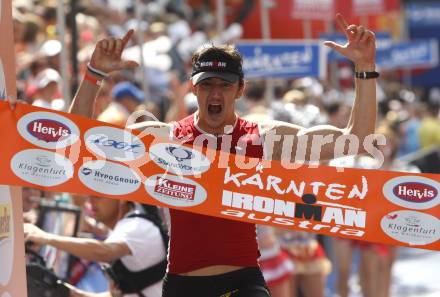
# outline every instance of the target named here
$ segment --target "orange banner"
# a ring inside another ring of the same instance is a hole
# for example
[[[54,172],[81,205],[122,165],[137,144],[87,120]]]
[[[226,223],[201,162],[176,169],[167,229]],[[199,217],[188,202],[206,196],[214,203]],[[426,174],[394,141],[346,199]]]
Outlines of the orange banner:
[[[235,220],[367,241],[440,250],[440,176],[432,174],[417,174],[358,169],[346,169],[339,173],[336,168],[325,166],[314,168],[303,167],[288,169],[285,163],[247,158],[218,151],[183,145],[148,133],[128,130],[74,115],[51,111],[26,105],[19,105],[15,111],[11,111],[7,103],[0,103],[0,133],[5,142],[0,161],[1,174],[0,183],[38,187],[46,190],[88,194],[119,199],[130,200]]]

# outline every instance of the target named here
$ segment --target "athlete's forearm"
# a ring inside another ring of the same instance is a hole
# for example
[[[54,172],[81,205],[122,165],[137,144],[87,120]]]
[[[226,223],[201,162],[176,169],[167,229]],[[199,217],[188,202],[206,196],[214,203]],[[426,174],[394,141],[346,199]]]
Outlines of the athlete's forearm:
[[[81,115],[86,117],[91,118],[93,115],[95,100],[100,88],[99,86],[87,80],[83,79],[76,94],[73,99],[72,103],[69,110],[70,113]]]
[[[377,111],[376,88],[376,79],[363,79],[355,78],[356,91],[356,95],[351,114],[346,130],[347,134],[353,134],[357,136],[361,144],[367,135],[374,133],[376,122]],[[374,63],[366,65],[356,65],[356,71],[360,72],[367,71],[374,71],[375,67]]]

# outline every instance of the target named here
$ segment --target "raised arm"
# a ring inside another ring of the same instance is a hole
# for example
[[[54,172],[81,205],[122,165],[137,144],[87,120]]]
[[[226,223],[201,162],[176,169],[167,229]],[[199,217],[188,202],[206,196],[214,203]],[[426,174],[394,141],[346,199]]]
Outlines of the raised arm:
[[[265,139],[273,160],[278,160],[287,156],[282,151],[287,149],[292,152],[290,156],[291,160],[295,160],[295,155],[297,151],[305,150],[303,156],[298,159],[307,161],[316,160],[318,152],[320,160],[334,159],[335,155],[336,139],[342,135],[353,135],[357,137],[359,141],[359,149],[363,149],[363,142],[366,136],[373,134],[375,129],[377,109],[376,96],[376,79],[367,79],[355,78],[355,84],[356,95],[352,109],[350,118],[346,127],[342,129],[329,125],[322,125],[309,128],[305,128],[295,125],[282,122],[272,122],[264,127]],[[356,72],[371,72],[375,71],[375,55],[376,51],[375,36],[373,32],[364,28],[363,26],[349,25],[341,15],[337,13],[336,20],[338,26],[345,34],[347,38],[347,43],[342,45],[329,41],[324,42],[325,45],[330,47],[349,59],[354,63]]]
[[[99,41],[96,45],[89,64],[92,68],[88,67],[85,77],[82,81],[70,107],[70,113],[77,114],[92,118],[95,99],[98,94],[100,81],[105,78],[105,75],[101,75],[98,73],[107,74],[124,69],[138,67],[138,65],[135,61],[125,60],[121,60],[121,55],[125,47],[133,34],[134,30],[129,30],[122,39],[106,38]],[[90,69],[99,71],[91,71]]]

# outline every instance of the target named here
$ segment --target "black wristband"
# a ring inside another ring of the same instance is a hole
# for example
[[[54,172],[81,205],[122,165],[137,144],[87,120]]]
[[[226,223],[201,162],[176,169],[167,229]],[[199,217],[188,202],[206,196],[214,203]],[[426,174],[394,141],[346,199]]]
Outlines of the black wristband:
[[[370,71],[372,72],[355,72],[355,77],[361,79],[367,79],[378,78],[380,74],[379,73],[375,71]]]
[[[101,79],[104,79],[108,77],[109,75],[109,74],[94,68],[89,64],[91,63],[88,63],[87,66],[87,70],[93,74]]]

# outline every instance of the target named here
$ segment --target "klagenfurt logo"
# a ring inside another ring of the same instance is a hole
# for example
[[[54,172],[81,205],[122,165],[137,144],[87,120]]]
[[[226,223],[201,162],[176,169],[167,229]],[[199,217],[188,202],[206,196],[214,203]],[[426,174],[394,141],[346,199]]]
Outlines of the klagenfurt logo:
[[[155,174],[157,175],[150,176],[145,182],[145,188],[148,194],[153,198],[168,205],[186,207],[198,205],[202,203],[206,200],[207,194],[206,190],[196,182],[180,176]]]
[[[426,245],[435,242],[440,239],[440,220],[431,215],[420,212],[407,210],[400,211],[395,211],[388,214],[381,219],[381,227],[385,234],[394,239],[400,242],[406,243],[410,245]]]
[[[200,152],[194,149],[177,144],[169,143],[160,143],[152,146],[150,148],[149,154],[151,159],[160,167],[173,173],[181,175],[195,175],[200,174],[208,170],[210,166],[210,162],[208,158]]]
[[[30,183],[42,186],[55,186],[63,183],[70,179],[73,175],[73,165],[71,161],[59,154],[39,149],[29,149],[17,153],[11,160],[10,166],[15,175],[24,180]]]
[[[63,148],[74,144],[79,138],[79,129],[71,120],[55,113],[47,112],[32,112],[22,117],[17,124],[17,129],[21,136],[34,145],[44,148],[50,149]]]
[[[105,126],[90,128],[84,135],[87,148],[97,155],[104,157],[110,160],[125,162],[126,161],[133,161],[145,155],[146,151],[145,145],[138,137],[123,129]]]
[[[131,169],[123,165],[107,161],[89,161],[82,165],[78,173],[80,181],[87,187],[97,192],[109,195],[125,195],[136,191],[141,186],[141,180],[138,174]]]
[[[401,177],[396,177],[388,181],[383,188],[383,194],[389,201],[400,206],[413,209],[428,209],[440,204],[440,198],[439,194],[440,190],[440,183],[429,178],[418,176],[399,176]]]

